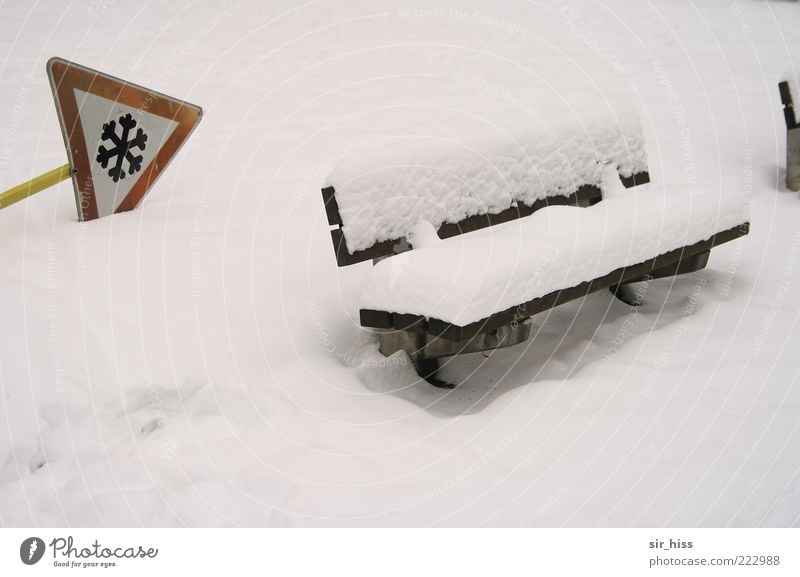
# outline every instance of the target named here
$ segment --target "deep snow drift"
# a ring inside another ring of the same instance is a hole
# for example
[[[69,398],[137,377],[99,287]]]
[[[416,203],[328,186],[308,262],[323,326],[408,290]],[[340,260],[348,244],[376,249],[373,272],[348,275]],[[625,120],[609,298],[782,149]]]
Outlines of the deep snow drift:
[[[782,187],[786,139],[776,82],[800,52],[800,10],[795,2],[649,2],[460,2],[456,8],[395,1],[222,2],[191,5],[78,2],[64,9],[20,3],[4,6],[0,71],[0,185],[4,189],[64,163],[65,155],[45,73],[45,61],[54,54],[204,106],[205,119],[143,204],[134,212],[79,225],[69,182],[0,212],[0,416],[0,523],[4,525],[713,525],[795,525],[800,523],[798,332],[800,198]],[[542,119],[541,104],[567,101],[574,107],[632,101],[643,124],[649,169],[655,185],[699,186],[721,194],[740,192],[751,201],[751,235],[714,249],[706,271],[638,286],[645,303],[634,311],[603,291],[533,318],[532,339],[518,347],[453,359],[442,376],[463,383],[452,392],[432,388],[400,357],[382,358],[372,335],[357,326],[358,297],[372,268],[370,262],[337,270],[319,189],[335,165],[352,154],[399,140],[449,138]]]

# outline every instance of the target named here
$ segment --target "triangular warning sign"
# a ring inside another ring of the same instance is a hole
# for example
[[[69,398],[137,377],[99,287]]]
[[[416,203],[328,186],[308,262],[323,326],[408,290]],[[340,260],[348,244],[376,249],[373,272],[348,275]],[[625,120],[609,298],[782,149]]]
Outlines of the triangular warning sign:
[[[135,208],[172,159],[203,116],[200,107],[127,82],[59,58],[53,58],[46,64],[71,168],[78,212],[80,220],[88,220]]]

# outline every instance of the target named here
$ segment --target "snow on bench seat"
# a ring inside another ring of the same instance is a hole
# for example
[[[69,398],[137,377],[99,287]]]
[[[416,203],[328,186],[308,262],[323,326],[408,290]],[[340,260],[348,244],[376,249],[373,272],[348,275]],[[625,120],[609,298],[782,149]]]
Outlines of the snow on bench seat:
[[[706,240],[718,233],[738,226],[748,221],[743,195],[645,185],[587,208],[564,206],[547,207],[526,218],[446,240],[424,240],[424,246],[379,262],[372,270],[359,302],[362,309],[419,315],[463,326],[555,291],[574,286],[682,247]]]
[[[581,116],[564,119],[549,116],[545,122],[523,124],[508,131],[498,130],[451,139],[433,139],[397,142],[377,149],[368,150],[344,159],[329,175],[326,186],[334,187],[344,236],[350,253],[366,249],[376,243],[406,237],[420,219],[437,228],[444,223],[456,223],[476,214],[497,214],[520,202],[530,206],[536,201],[548,197],[572,194],[583,185],[599,186],[603,178],[596,162],[610,160],[618,167],[620,175],[627,178],[647,170],[644,140],[636,113],[605,110],[601,113],[581,111]]]

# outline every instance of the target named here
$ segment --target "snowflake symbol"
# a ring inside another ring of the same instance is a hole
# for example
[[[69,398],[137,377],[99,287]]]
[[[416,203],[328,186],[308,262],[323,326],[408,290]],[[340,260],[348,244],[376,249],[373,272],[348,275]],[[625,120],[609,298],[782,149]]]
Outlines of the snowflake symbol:
[[[108,171],[108,175],[116,182],[125,178],[126,171],[123,166],[126,159],[128,163],[127,174],[132,175],[141,169],[142,155],[134,156],[132,150],[136,149],[143,151],[146,146],[147,137],[142,128],[138,128],[135,137],[129,139],[130,133],[136,127],[137,122],[129,113],[117,119],[122,129],[122,133],[119,137],[116,130],[117,122],[113,120],[103,125],[103,131],[101,137],[101,141],[111,141],[113,148],[109,149],[102,145],[98,149],[96,160],[104,169],[108,167],[109,161],[116,156],[116,164]]]

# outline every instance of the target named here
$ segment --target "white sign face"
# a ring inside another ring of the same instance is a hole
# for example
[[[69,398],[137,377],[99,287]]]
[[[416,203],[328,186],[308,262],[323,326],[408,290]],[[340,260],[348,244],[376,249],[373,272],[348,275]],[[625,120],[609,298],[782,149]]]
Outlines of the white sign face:
[[[48,63],[48,72],[73,176],[79,219],[88,220],[135,208],[169,163],[200,120],[203,112],[199,107],[54,57]]]
[[[98,216],[113,214],[136,182],[140,171],[147,169],[159,150],[172,134],[179,124],[175,121],[141,111],[114,101],[75,89],[75,94],[80,110],[80,120],[91,166]]]

